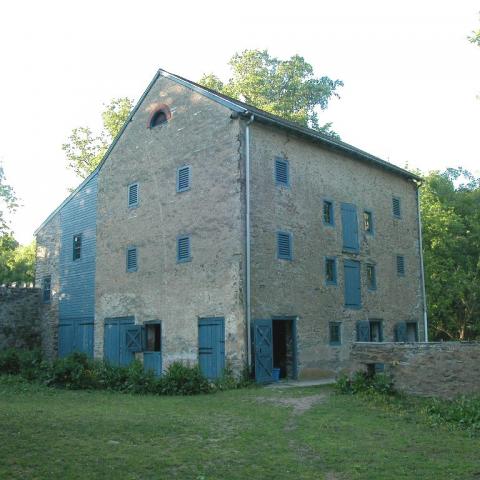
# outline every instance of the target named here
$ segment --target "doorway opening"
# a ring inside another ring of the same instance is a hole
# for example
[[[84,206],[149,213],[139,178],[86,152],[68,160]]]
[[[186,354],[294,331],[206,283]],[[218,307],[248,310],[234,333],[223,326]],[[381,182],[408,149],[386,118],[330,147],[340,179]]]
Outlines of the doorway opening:
[[[294,333],[294,321],[291,319],[278,319],[272,321],[273,351],[273,368],[280,368],[280,378],[295,378],[295,356]]]

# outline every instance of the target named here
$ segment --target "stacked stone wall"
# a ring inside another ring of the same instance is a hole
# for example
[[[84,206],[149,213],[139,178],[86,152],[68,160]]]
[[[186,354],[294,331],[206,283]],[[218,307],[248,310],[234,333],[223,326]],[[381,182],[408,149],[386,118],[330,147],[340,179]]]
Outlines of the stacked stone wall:
[[[355,343],[351,345],[350,366],[350,372],[366,369],[369,364],[383,364],[386,372],[392,375],[396,389],[406,393],[424,396],[436,396],[444,398],[452,398],[459,395],[476,393],[480,393],[480,342],[447,342],[431,343]]]

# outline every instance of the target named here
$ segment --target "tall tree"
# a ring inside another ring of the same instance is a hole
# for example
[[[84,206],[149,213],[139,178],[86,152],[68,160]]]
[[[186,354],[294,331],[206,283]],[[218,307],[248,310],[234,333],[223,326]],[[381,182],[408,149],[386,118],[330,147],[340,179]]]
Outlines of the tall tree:
[[[126,97],[111,100],[102,113],[103,128],[99,133],[95,133],[88,127],[82,127],[74,128],[66,143],[61,146],[67,157],[68,165],[76,174],[82,178],[86,178],[97,166],[100,162],[109,146],[112,141],[119,132],[126,120],[133,106],[133,101]]]
[[[0,164],[0,235],[6,234],[9,230],[8,222],[5,216],[6,213],[13,213],[17,209],[18,205],[18,200],[12,187],[6,183],[6,180],[3,167]]]
[[[472,176],[469,172],[462,169],[448,169],[443,173],[431,172],[425,179],[421,194],[421,203],[424,238],[425,275],[430,323],[431,337],[437,339],[458,339],[463,340],[480,338],[480,180]]]
[[[289,59],[283,60],[270,56],[267,50],[246,50],[240,53],[236,53],[229,61],[232,73],[231,78],[225,83],[212,73],[204,74],[198,83],[225,94],[283,118],[334,136],[339,137],[331,128],[331,123],[319,124],[318,110],[325,110],[331,98],[339,96],[336,90],[344,84],[341,80],[333,80],[326,76],[315,78],[312,66],[301,56],[295,55]]]
[[[35,249],[35,242],[25,245],[19,245],[11,234],[5,234],[0,236],[0,284],[19,283],[29,283],[34,281]]]

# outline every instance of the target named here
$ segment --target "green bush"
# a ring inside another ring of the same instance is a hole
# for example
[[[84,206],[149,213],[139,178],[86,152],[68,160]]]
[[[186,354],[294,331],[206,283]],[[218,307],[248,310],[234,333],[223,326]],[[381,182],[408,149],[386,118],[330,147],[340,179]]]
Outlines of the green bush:
[[[0,374],[21,375],[28,380],[32,380],[44,377],[47,365],[43,362],[41,352],[38,350],[22,350],[11,348],[1,351],[0,352]]]
[[[173,362],[168,368],[158,380],[159,384],[157,393],[168,395],[190,395],[202,393],[208,393],[214,390],[214,385],[209,382],[208,379],[203,376],[198,366],[189,366],[179,362]]]
[[[245,366],[241,373],[239,377],[235,376],[231,365],[228,361],[222,373],[222,376],[214,381],[215,389],[220,391],[236,389],[250,387],[253,383],[248,366]]]
[[[351,378],[347,375],[343,375],[336,381],[335,388],[338,393],[345,394],[369,394],[392,395],[395,393],[392,380],[390,376],[386,374],[378,374],[370,375],[365,372],[355,372]]]
[[[97,385],[97,380],[93,363],[84,353],[75,352],[68,356],[55,360],[51,366],[50,374],[46,384],[58,387],[63,387],[69,389],[82,389],[95,388]]]

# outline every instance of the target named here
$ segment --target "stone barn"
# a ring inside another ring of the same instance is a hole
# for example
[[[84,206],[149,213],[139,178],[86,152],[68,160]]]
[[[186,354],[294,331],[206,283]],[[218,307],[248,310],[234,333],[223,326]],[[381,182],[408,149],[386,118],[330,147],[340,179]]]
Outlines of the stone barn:
[[[315,378],[333,375],[347,366],[351,342],[412,341],[424,340],[426,322],[418,199],[419,177],[341,141],[287,121],[159,69],[95,171],[36,230],[37,252],[36,285],[42,289],[43,311],[43,346],[49,356],[62,356],[77,350],[122,366],[137,358],[158,374],[176,360],[199,364],[207,377],[219,377],[227,363],[238,373],[248,364],[258,381],[271,381],[274,367],[280,370],[280,377]]]

